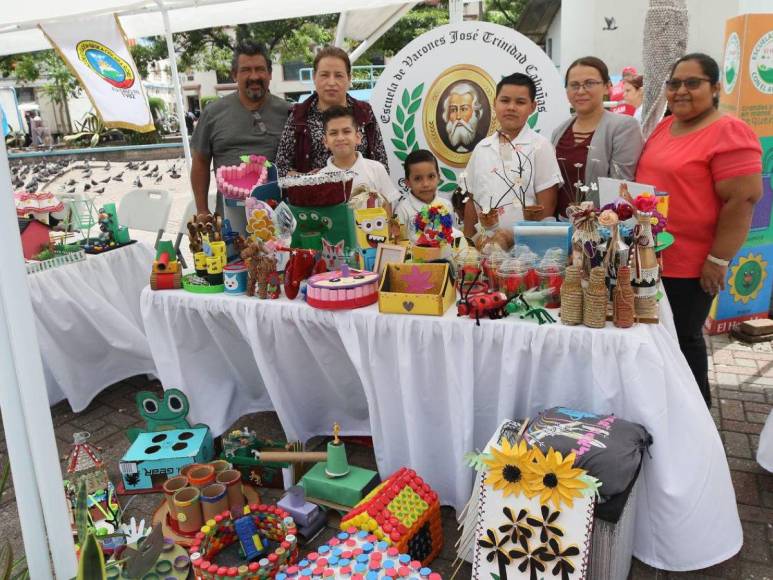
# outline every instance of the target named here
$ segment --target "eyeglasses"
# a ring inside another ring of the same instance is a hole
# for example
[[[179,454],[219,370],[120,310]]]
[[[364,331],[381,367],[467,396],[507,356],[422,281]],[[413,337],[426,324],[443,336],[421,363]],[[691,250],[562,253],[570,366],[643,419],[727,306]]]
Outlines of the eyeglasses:
[[[582,89],[589,91],[599,86],[605,84],[601,81],[595,80],[588,80],[581,83],[577,82],[568,83],[567,88],[572,92],[577,92]]]
[[[692,77],[683,80],[681,79],[670,79],[665,82],[666,89],[672,92],[678,91],[684,83],[687,90],[697,90],[703,82],[711,82],[710,79],[702,77]]]
[[[253,123],[253,128],[257,130],[258,135],[263,135],[267,133],[267,128],[258,110],[252,111]]]

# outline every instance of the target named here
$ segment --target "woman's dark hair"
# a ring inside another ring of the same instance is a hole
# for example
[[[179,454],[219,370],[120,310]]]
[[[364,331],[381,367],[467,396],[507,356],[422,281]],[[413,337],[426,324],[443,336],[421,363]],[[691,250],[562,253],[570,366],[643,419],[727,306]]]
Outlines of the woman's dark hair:
[[[517,72],[504,77],[497,83],[495,96],[498,96],[503,86],[507,85],[524,86],[528,88],[529,95],[531,100],[534,101],[536,97],[536,85],[533,79],[524,73]]]
[[[252,56],[258,55],[262,56],[266,62],[267,69],[270,74],[272,71],[272,61],[264,46],[251,40],[244,40],[238,44],[234,50],[231,69],[233,73],[237,73],[239,56],[241,55]]]
[[[638,90],[643,87],[643,75],[639,75],[631,78],[623,81],[623,82],[631,85],[634,89]]]
[[[437,172],[439,173],[439,168],[437,160],[431,151],[423,149],[419,149],[411,152],[406,158],[404,164],[405,179],[408,179],[410,175],[410,167],[413,165],[424,162],[430,162],[434,163]]]
[[[704,53],[690,53],[682,57],[675,62],[670,71],[669,78],[672,77],[677,66],[682,63],[688,61],[694,61],[699,64],[703,73],[709,80],[712,85],[716,85],[719,81],[720,77],[719,65],[712,57]],[[716,94],[713,98],[714,107],[717,108],[719,104],[719,98]]]
[[[610,82],[610,78],[608,68],[606,64],[602,60],[597,57],[591,56],[587,56],[576,59],[567,69],[565,77],[565,87],[568,86],[568,77],[571,70],[578,66],[585,66],[594,68],[598,71],[605,85]]]
[[[351,107],[337,106],[333,106],[324,111],[322,115],[323,130],[326,131],[329,122],[334,119],[343,118],[350,118],[353,126],[357,129],[357,125],[354,112]]]
[[[313,63],[313,72],[316,73],[318,69],[319,62],[324,58],[328,57],[333,58],[337,58],[343,61],[345,64],[348,76],[351,77],[351,63],[348,54],[341,48],[333,46],[325,46],[315,56]]]

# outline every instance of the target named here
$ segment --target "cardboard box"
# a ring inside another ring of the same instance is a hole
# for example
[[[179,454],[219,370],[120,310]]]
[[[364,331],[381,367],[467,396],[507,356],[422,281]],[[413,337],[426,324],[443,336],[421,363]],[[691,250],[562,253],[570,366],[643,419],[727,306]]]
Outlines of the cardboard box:
[[[726,280],[726,287],[714,300],[705,326],[708,334],[719,334],[728,332],[746,320],[767,318],[773,286],[773,277],[770,270],[773,265],[773,245],[767,244],[750,248],[744,247],[730,263]]]
[[[126,492],[142,490],[160,489],[164,481],[179,474],[181,468],[189,464],[210,461],[214,455],[212,438],[208,428],[192,428],[188,429],[140,433],[120,461],[119,467]]]
[[[456,291],[451,279],[448,264],[414,264],[406,263],[400,264],[388,263],[382,275],[379,290],[379,310],[383,313],[416,314],[442,316],[456,301]]]

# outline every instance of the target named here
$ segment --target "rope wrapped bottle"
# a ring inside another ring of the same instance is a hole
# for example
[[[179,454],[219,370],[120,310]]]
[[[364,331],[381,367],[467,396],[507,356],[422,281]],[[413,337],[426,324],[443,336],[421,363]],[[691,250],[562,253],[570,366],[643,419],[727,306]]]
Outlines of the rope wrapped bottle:
[[[627,328],[633,326],[635,320],[634,293],[631,284],[631,271],[629,266],[620,266],[617,270],[617,282],[614,290],[613,301],[613,322],[616,327]]]
[[[635,297],[634,303],[636,316],[642,318],[657,318],[657,296],[659,280],[659,267],[655,250],[655,243],[651,225],[652,214],[645,212],[638,212],[638,223],[634,231],[635,244],[630,256],[631,268],[631,281]]]
[[[567,214],[574,228],[572,236],[572,263],[581,267],[581,271],[584,279],[588,279],[591,268],[601,265],[603,257],[598,248],[602,240],[599,230],[598,217],[593,208],[593,202],[583,202],[578,206],[570,206],[567,210]]]
[[[583,323],[587,326],[593,328],[604,328],[606,321],[608,298],[608,293],[605,280],[606,278],[606,271],[604,267],[599,266],[591,269],[590,276],[590,280],[587,287],[584,292],[583,305]]]
[[[583,320],[583,290],[581,284],[581,269],[579,265],[572,265],[566,268],[565,279],[560,289],[561,301],[560,319],[563,324],[572,325],[582,324]]]

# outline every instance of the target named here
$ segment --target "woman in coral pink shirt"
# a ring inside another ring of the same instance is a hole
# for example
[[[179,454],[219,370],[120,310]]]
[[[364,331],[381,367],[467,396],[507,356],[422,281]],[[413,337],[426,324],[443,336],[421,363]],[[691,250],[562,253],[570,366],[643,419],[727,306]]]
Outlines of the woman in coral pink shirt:
[[[666,84],[666,94],[672,115],[661,122],[646,143],[637,168],[636,179],[669,194],[668,229],[675,235],[676,243],[663,254],[663,284],[672,307],[680,347],[710,408],[711,404],[708,377],[707,354],[702,332],[714,295],[724,288],[728,264],[743,244],[749,230],[754,206],[761,196],[761,147],[755,134],[745,123],[734,117],[722,114],[717,109],[717,96],[720,89],[718,65],[710,56],[698,53],[685,55],[676,63]]]

